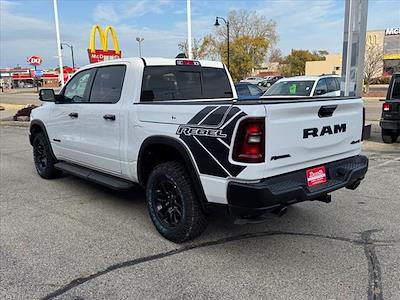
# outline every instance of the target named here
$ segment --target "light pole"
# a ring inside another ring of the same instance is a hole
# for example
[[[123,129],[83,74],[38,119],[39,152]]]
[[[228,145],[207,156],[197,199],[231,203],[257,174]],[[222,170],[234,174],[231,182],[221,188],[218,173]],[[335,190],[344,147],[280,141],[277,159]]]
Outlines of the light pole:
[[[64,45],[65,46],[66,46],[70,48],[71,52],[72,61],[72,65],[73,69],[75,69],[74,54],[73,50],[73,46],[66,43],[61,43],[60,46],[62,50]]]
[[[144,38],[140,37],[136,37],[136,41],[138,42],[139,48],[139,54],[140,58],[142,56],[141,49],[141,44],[144,40]]]
[[[218,17],[217,15],[216,20],[214,26],[218,27],[219,25],[220,27],[219,20],[219,19],[224,21],[225,25],[226,23],[227,31],[227,63],[228,69],[229,71],[230,63],[230,52],[229,45],[230,41],[229,34],[229,21],[227,21],[222,17]]]

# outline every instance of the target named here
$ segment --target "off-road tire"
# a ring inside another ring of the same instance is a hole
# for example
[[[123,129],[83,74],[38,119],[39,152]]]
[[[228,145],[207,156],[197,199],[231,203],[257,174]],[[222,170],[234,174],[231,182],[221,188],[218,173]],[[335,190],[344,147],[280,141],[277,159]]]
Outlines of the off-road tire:
[[[38,132],[40,133],[35,134],[33,141],[33,154],[34,162],[37,172],[42,178],[49,179],[58,178],[62,173],[62,171],[55,169],[54,165],[57,161],[53,155],[47,138],[43,132]]]
[[[388,143],[389,144],[395,143],[398,137],[398,135],[397,133],[390,130],[384,129],[382,129],[382,139],[384,143]]]
[[[207,220],[201,207],[197,196],[194,189],[193,184],[185,168],[181,163],[174,161],[169,161],[156,166],[152,171],[147,182],[146,189],[146,199],[150,217],[157,230],[162,236],[171,241],[177,243],[182,243],[198,236],[204,231],[207,225]],[[175,199],[170,202],[159,201],[165,198],[165,192],[162,191],[164,186],[168,184],[167,190],[172,190],[168,197]],[[174,225],[167,224],[169,219],[173,219],[170,214],[175,212],[175,216],[180,216],[180,221]],[[181,204],[174,206],[171,212],[172,202]],[[173,210],[182,210],[180,215]],[[165,217],[169,213],[170,218]]]

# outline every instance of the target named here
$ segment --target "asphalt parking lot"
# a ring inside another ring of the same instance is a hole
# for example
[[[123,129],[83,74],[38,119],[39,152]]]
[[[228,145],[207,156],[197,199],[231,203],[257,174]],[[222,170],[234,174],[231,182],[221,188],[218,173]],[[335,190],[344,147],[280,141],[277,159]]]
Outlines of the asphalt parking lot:
[[[155,230],[146,211],[143,192],[139,189],[120,193],[68,176],[49,181],[39,178],[34,168],[26,128],[0,126],[1,146],[0,255],[0,299],[183,299],[192,298],[259,299],[400,299],[400,144],[384,145],[377,136],[364,144],[364,153],[370,157],[370,168],[364,181],[356,191],[340,190],[334,193],[332,203],[308,202],[290,207],[288,213],[280,218],[271,215],[262,224],[233,225],[228,217],[215,214],[210,217],[210,224],[202,236],[190,243],[177,245],[162,238]]]

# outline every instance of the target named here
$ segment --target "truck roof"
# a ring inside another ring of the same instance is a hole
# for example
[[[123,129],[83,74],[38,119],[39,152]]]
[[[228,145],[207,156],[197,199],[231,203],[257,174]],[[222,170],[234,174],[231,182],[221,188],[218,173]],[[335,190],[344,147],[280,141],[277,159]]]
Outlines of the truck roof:
[[[151,57],[133,57],[131,58],[125,58],[113,60],[105,61],[97,63],[87,65],[82,68],[85,68],[95,66],[101,66],[121,63],[122,62],[127,62],[136,63],[139,61],[144,60],[147,66],[176,66],[176,61],[183,60],[189,60],[185,58],[173,58]],[[224,68],[224,65],[220,62],[216,61],[202,60],[195,59],[192,61],[196,61],[200,62],[200,65],[204,67]]]

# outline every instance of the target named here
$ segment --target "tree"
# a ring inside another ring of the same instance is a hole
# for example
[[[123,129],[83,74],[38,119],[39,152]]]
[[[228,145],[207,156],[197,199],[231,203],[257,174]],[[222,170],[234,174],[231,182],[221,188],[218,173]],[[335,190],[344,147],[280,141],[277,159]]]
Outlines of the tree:
[[[276,23],[253,11],[241,10],[234,10],[229,12],[227,19],[230,26],[230,72],[235,82],[238,81],[250,73],[253,68],[261,65],[264,61],[269,48],[277,42],[276,27]],[[221,21],[221,26],[217,28],[214,33],[204,37],[198,51],[198,58],[219,59],[227,65],[227,32],[225,24]]]
[[[365,54],[364,71],[363,73],[364,77],[364,82],[366,86],[366,93],[370,92],[369,91],[369,86],[374,78],[380,77],[382,75],[383,67],[383,48],[376,44],[370,44],[366,46]]]
[[[291,53],[285,58],[283,64],[286,65],[284,72],[285,77],[286,76],[291,76],[304,75],[305,73],[305,65],[306,61],[315,61],[322,60],[325,58],[317,52],[315,50],[312,54],[309,50],[298,50],[292,49]]]
[[[276,62],[281,63],[284,59],[281,50],[277,48],[273,49],[272,49],[269,56],[269,62]]]
[[[194,59],[203,58],[201,57],[199,52],[202,44],[202,41],[203,40],[194,38],[192,44],[192,51],[193,57]],[[187,40],[183,42],[181,42],[178,44],[178,48],[180,52],[185,53],[186,57],[189,57],[188,52],[188,45]]]
[[[242,36],[237,38],[231,43],[230,48],[231,52],[230,59],[230,73],[232,77],[235,81],[238,81],[251,72],[252,68],[262,63],[269,45],[268,41],[262,37],[258,37],[254,38],[247,36]]]
[[[206,58],[212,60],[216,60],[220,57],[219,56],[217,49],[218,49],[218,44],[217,46],[216,42],[211,35],[207,35],[202,39],[198,39],[194,38],[192,45],[192,50],[193,58],[196,59],[204,59]],[[178,47],[179,51],[189,57],[188,52],[188,46],[187,41],[186,41],[178,43]]]

